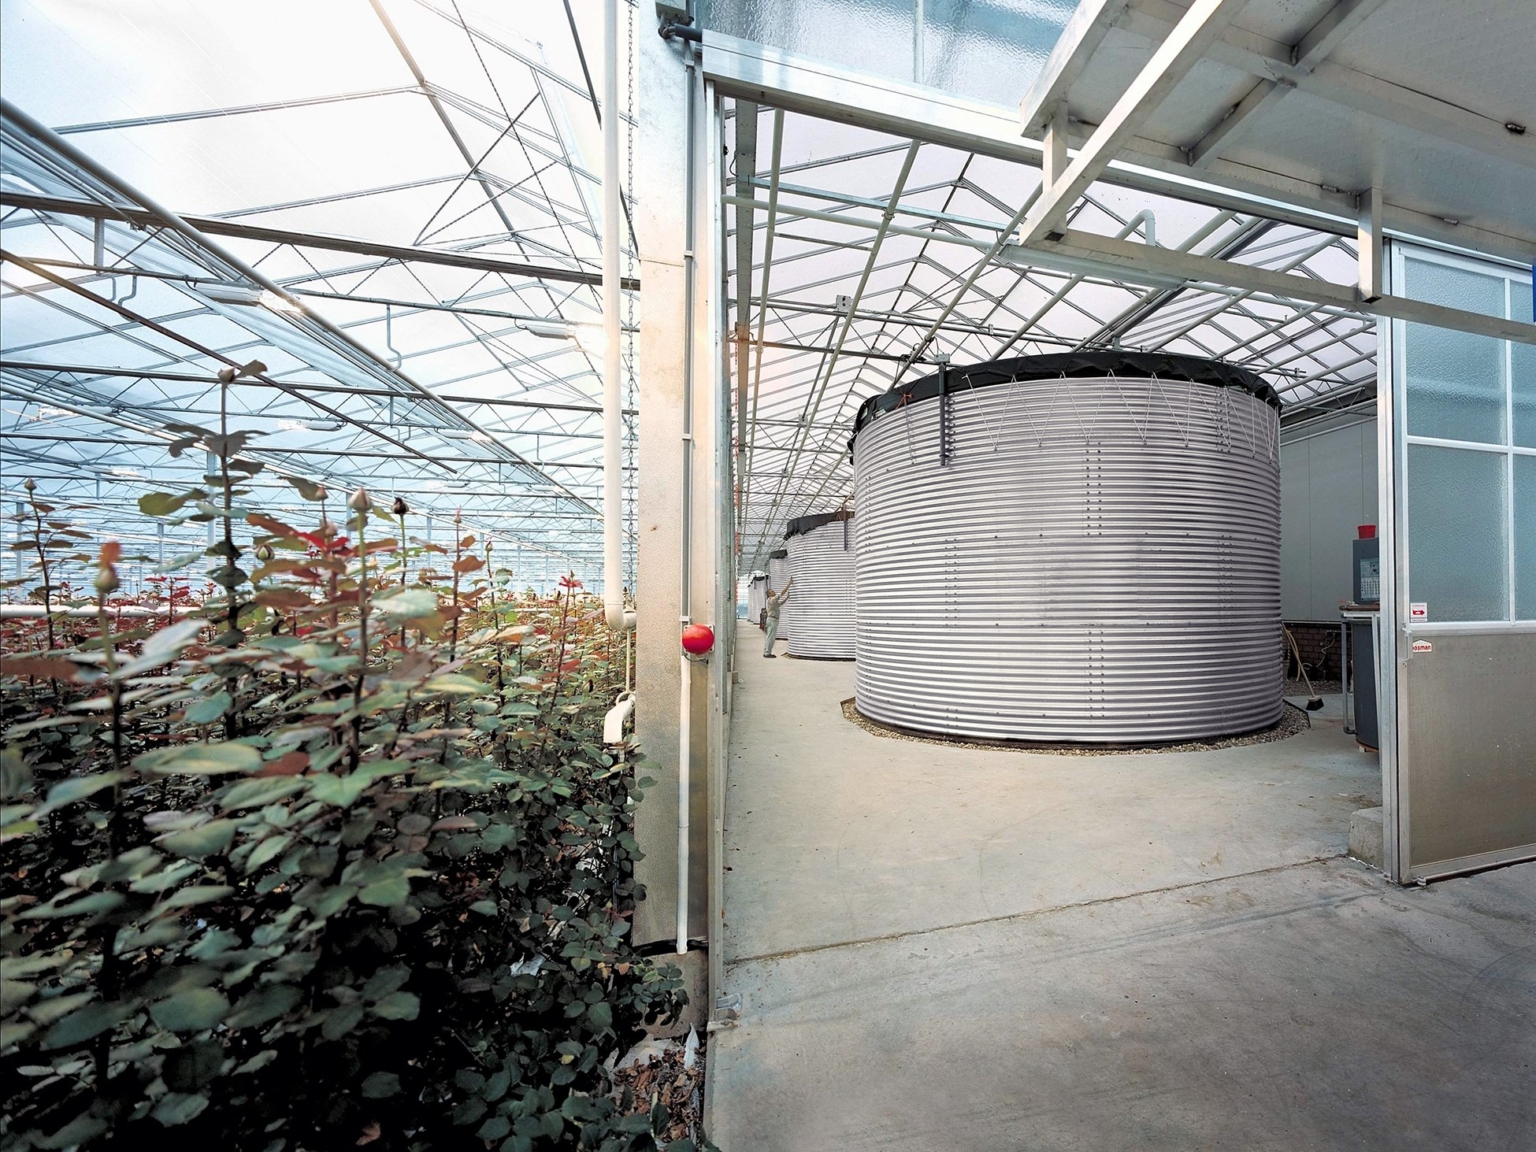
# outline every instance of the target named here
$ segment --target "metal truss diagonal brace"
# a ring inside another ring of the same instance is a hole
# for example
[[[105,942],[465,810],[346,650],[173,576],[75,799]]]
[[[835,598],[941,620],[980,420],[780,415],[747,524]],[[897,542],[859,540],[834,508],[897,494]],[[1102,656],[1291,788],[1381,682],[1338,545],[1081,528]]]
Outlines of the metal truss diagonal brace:
[[[1093,183],[1217,38],[1246,0],[1196,0],[1090,137],[1058,182],[1047,187],[1021,226],[1020,244],[1030,245],[1057,229],[1079,196]]]

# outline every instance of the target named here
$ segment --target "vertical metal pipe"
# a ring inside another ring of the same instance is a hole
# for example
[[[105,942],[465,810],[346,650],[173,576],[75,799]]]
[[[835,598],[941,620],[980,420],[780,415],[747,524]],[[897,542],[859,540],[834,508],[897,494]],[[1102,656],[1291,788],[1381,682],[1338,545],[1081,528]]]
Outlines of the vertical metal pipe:
[[[621,305],[621,258],[620,219],[622,214],[619,151],[620,128],[618,70],[620,53],[617,0],[603,0],[605,49],[602,73],[603,194],[602,227],[603,377],[603,445],[604,607],[607,626],[615,631],[634,627],[633,615],[624,608],[622,534],[623,519]]]
[[[693,419],[695,311],[697,264],[694,251],[697,237],[698,68],[692,45],[684,44],[687,85],[686,173],[684,215],[684,339],[681,452],[680,628],[691,623],[692,508],[693,494]],[[679,645],[680,671],[678,787],[676,949],[679,955],[688,951],[692,718],[692,665],[685,651]]]

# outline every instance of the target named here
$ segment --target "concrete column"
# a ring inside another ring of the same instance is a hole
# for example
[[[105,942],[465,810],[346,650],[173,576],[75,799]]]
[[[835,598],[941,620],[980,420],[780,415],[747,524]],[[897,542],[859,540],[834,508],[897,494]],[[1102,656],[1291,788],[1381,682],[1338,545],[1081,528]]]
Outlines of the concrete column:
[[[648,893],[636,916],[632,936],[639,943],[675,938],[678,867],[679,705],[682,682],[679,635],[682,623],[683,486],[690,456],[692,474],[690,619],[721,630],[731,624],[717,609],[718,427],[719,359],[713,311],[719,308],[718,237],[712,223],[718,198],[709,194],[705,150],[710,115],[700,74],[686,64],[693,47],[656,36],[653,10],[642,7],[637,20],[637,86],[645,104],[635,144],[635,225],[642,258],[638,396],[636,714],[637,734],[645,758],[639,773],[655,780],[637,814],[636,836],[645,857],[636,870]],[[707,789],[721,708],[710,682],[711,665],[690,665],[692,734],[690,743],[689,936],[707,936],[709,808]],[[690,86],[695,139],[693,253],[688,252],[685,207],[688,201]],[[692,441],[684,441],[684,399],[691,360]],[[692,278],[693,347],[686,347],[689,274]]]

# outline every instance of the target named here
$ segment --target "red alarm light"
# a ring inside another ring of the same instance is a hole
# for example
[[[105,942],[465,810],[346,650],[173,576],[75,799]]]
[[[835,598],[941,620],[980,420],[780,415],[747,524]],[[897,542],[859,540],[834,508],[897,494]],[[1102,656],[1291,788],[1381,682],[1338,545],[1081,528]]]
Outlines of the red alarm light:
[[[681,641],[683,648],[691,654],[701,655],[710,651],[715,639],[713,631],[708,626],[700,624],[689,624],[682,630]]]

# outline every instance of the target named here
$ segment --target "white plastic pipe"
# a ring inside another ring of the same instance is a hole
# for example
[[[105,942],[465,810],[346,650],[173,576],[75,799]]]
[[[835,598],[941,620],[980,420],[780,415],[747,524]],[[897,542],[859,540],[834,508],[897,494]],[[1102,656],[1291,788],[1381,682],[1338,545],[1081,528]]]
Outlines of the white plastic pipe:
[[[619,46],[618,35],[618,0],[603,0],[605,50],[602,70],[603,198],[602,222],[603,382],[603,434],[604,608],[607,627],[618,632],[635,627],[634,613],[624,610],[622,531],[623,520],[621,304],[621,257],[620,220],[622,215],[619,146],[620,118],[618,88]]]
[[[677,827],[677,862],[676,953],[681,954],[688,952],[691,780],[691,723],[692,667],[686,651],[681,651],[680,673],[678,783],[679,793]]]
[[[603,740],[605,745],[615,745],[624,743],[624,726],[627,719],[633,714],[635,705],[633,694],[627,691],[605,715]]]

